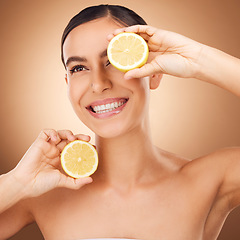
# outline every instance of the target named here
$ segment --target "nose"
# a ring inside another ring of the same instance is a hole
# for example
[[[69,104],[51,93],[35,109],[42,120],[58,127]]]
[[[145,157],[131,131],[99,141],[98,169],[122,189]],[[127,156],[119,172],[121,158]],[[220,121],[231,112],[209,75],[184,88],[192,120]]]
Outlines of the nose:
[[[106,90],[112,88],[112,83],[110,79],[108,77],[106,73],[103,69],[100,68],[92,72],[91,87],[93,92],[96,93],[101,93]]]

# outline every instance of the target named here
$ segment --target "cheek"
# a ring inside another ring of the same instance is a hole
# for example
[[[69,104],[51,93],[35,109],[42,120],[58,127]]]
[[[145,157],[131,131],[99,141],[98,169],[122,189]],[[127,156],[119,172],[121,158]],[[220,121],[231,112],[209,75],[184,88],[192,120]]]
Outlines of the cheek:
[[[68,96],[70,101],[73,106],[79,105],[80,101],[84,95],[88,88],[88,84],[87,81],[82,81],[78,79],[70,79],[68,86]]]
[[[149,77],[145,77],[145,78],[138,79],[134,79],[126,81],[127,83],[128,81],[128,86],[134,94],[136,96],[137,96],[143,100],[147,97],[148,97],[149,93]]]
[[[148,113],[149,101],[150,95],[149,82],[149,78],[147,77],[148,78],[137,79],[138,81],[138,83],[135,89],[135,96],[136,106],[138,106],[138,111],[140,115],[144,115]]]
[[[114,83],[116,83],[116,84],[121,86],[124,87],[126,83],[126,80],[124,78],[124,73],[120,71],[111,65],[109,65],[106,72],[107,77]]]

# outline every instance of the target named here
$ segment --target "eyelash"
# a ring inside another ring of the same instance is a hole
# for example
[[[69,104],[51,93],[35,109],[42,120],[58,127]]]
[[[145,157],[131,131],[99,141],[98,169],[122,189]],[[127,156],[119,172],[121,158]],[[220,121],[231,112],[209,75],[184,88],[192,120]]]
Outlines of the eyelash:
[[[84,70],[84,69],[89,70],[83,65],[75,65],[77,66],[73,66],[70,70],[70,73],[73,74],[77,72],[80,72]],[[81,70],[78,69],[82,68],[81,69]]]
[[[77,72],[80,72],[84,70],[89,70],[86,66],[82,65],[75,65],[77,66],[73,66],[70,70],[70,73],[73,74]],[[109,60],[108,60],[106,64],[106,67],[110,65],[111,64]]]
[[[106,67],[110,65],[111,64],[109,60],[108,59],[106,66]]]

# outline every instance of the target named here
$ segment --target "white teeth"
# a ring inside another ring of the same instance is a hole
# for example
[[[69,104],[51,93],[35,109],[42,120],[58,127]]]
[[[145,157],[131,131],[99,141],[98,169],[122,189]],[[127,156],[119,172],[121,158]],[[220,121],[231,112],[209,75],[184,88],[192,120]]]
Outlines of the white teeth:
[[[122,100],[118,102],[112,102],[114,103],[104,105],[100,105],[92,107],[94,111],[95,112],[99,114],[108,112],[112,111],[117,108],[123,105],[126,101]]]

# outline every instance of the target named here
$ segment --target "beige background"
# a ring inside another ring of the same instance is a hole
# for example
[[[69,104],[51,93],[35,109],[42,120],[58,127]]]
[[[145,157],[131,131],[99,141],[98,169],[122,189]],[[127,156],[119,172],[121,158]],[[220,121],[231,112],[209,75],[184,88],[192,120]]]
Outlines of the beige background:
[[[43,0],[39,1],[23,0],[0,0],[0,27],[1,31],[0,58],[1,63],[0,90],[0,107],[1,117],[0,146],[1,155],[0,168],[0,173],[6,172],[14,167],[36,137],[42,128],[69,129],[76,133],[86,133],[94,136],[87,128],[82,125],[74,114],[67,98],[63,67],[60,60],[60,40],[62,32],[70,18],[86,6],[103,3],[102,1],[76,0]],[[225,146],[240,145],[240,100],[235,96],[217,87],[192,79],[181,79],[165,76],[159,89],[153,92],[150,111],[153,137],[156,144],[162,148],[187,157],[194,158]],[[240,14],[240,0],[143,0],[113,1],[109,0],[108,3],[121,4],[133,9],[145,18],[150,25],[180,33],[201,42],[218,48],[237,57],[240,57]],[[234,211],[229,217],[218,240],[229,239],[234,240],[240,238],[240,209]],[[11,239],[17,240],[42,239],[36,225],[32,225],[23,230]]]

